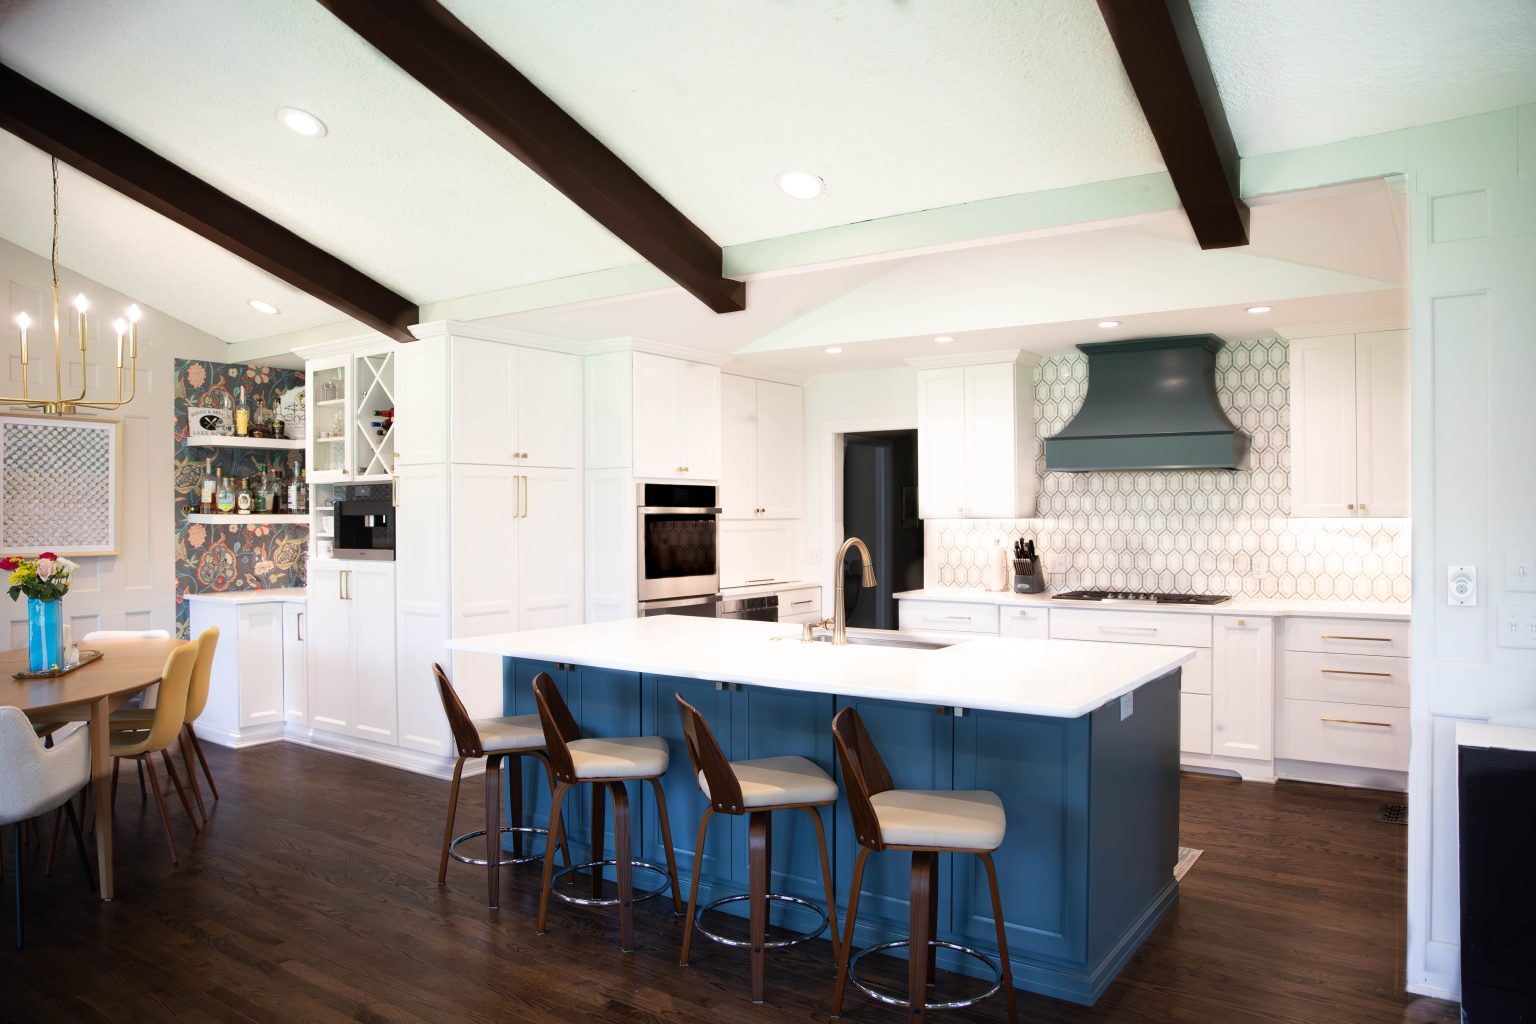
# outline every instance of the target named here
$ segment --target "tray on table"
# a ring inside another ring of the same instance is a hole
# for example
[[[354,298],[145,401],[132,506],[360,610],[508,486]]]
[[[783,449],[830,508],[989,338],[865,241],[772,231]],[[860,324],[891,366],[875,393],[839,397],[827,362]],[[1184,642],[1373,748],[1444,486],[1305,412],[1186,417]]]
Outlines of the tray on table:
[[[104,656],[102,651],[90,649],[81,649],[80,654],[80,660],[76,665],[34,672],[30,671],[19,671],[12,674],[13,678],[19,680],[62,676],[79,669],[100,659]]]

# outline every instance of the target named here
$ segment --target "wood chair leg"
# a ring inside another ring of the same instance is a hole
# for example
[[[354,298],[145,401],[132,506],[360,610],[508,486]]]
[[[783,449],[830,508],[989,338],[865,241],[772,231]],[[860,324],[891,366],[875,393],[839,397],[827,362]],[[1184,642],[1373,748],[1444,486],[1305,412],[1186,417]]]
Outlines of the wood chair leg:
[[[908,1021],[920,1021],[926,1019],[927,990],[929,979],[929,958],[926,954],[928,937],[933,931],[932,909],[934,892],[938,883],[937,874],[937,854],[929,851],[913,851],[912,856],[909,908],[908,973]]]
[[[749,905],[750,971],[753,1003],[763,1003],[764,995],[769,881],[771,869],[771,812],[757,811],[750,814],[748,828]]]
[[[697,907],[697,897],[702,869],[703,854],[708,824],[713,814],[713,807],[706,807],[701,818],[694,853],[689,895],[679,965],[688,966]]]
[[[850,898],[842,941],[837,959],[837,973],[833,996],[831,1017],[840,1017],[850,962],[863,874],[870,851],[868,847],[860,846],[855,862],[850,891]]]
[[[535,758],[543,767],[552,806],[556,785],[550,763],[546,755],[541,751],[533,751],[528,755]],[[574,864],[569,848],[565,831],[559,830],[559,844],[564,860],[564,865],[568,868]],[[547,843],[554,843],[556,831],[551,821],[548,828]]]
[[[140,760],[148,776],[149,787],[159,811],[165,836],[169,847],[173,864],[179,864],[179,858],[174,841],[168,812],[155,771],[153,761],[146,754]]]
[[[485,791],[486,813],[485,830],[488,907],[494,909],[499,908],[499,867],[501,856],[500,829],[500,815],[502,795],[501,780],[502,755],[489,755],[486,762],[485,779]]]
[[[801,808],[813,819],[818,847],[821,870],[823,874],[828,922],[828,933],[835,961],[839,959],[840,939],[835,904],[835,892],[824,828],[818,808],[814,807]]]
[[[546,933],[549,899],[553,873],[554,855],[558,841],[563,841],[563,822],[561,814],[563,802],[571,786],[562,782],[555,786],[551,799],[550,822],[550,832],[546,846],[536,926],[536,932],[541,935]]]
[[[201,788],[198,782],[193,757],[184,727],[177,743],[187,775],[186,785],[193,797],[200,817],[205,827],[208,822],[207,810],[201,794]]]
[[[1007,947],[1006,928],[1000,896],[995,866],[990,853],[982,853],[978,855],[986,869],[997,936],[1001,977],[1010,1024],[1017,1024],[1018,1014],[1016,999],[1011,973],[1011,963]]]
[[[456,815],[465,758],[461,755],[455,762],[450,790],[448,812],[442,841],[437,882],[440,886],[446,883],[446,874]]]
[[[623,782],[608,783],[613,800],[614,840],[619,909],[621,951],[630,953],[633,949],[633,873],[628,795]]]
[[[660,777],[649,779],[656,797],[658,818],[662,833],[672,895],[675,915],[681,915],[683,911],[673,842],[670,827],[670,817]]]
[[[163,748],[160,753],[167,772],[180,799],[182,805],[196,832],[202,832],[202,826],[187,792],[168,750]]]
[[[508,824],[515,829],[521,827],[523,822],[523,790],[522,759],[520,755],[513,754],[506,758],[509,797],[508,802]],[[512,852],[514,858],[521,859],[523,855],[523,836],[521,832],[512,832]]]
[[[927,951],[927,986],[931,988],[936,985],[937,961],[937,946],[931,944],[937,939],[938,927],[938,906],[940,883],[940,875],[938,869],[938,855],[934,854],[934,868],[933,883],[929,888],[929,902],[927,918],[929,927],[924,939],[924,946]]]
[[[600,861],[604,852],[605,798],[606,784],[593,783],[590,801],[589,836],[589,861]],[[590,894],[592,898],[602,898],[603,870],[600,865],[595,865],[589,869],[590,881]]]
[[[207,781],[213,801],[218,801],[219,795],[216,784],[210,770],[199,739],[196,735],[192,722],[184,724],[184,729],[200,764],[204,776]]]
[[[142,801],[147,800],[145,778],[143,760],[137,762],[137,779]]]

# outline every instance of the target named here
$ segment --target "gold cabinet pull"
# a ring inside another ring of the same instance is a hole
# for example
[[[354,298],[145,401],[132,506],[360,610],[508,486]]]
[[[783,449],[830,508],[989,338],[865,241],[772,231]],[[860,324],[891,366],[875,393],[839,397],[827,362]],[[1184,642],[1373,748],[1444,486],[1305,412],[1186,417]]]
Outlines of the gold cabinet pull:
[[[304,612],[301,611],[296,614],[296,641],[302,642],[305,640],[302,629]]]
[[[1356,670],[1322,669],[1321,674],[1377,677],[1384,678],[1392,678],[1393,674],[1389,672],[1385,672]]]
[[[1158,633],[1158,627],[1134,626],[1121,626],[1099,625],[1097,628],[1102,632],[1139,632]]]
[[[1386,728],[1392,728],[1391,723],[1380,722],[1364,720],[1358,720],[1328,717],[1320,717],[1321,722],[1335,724],[1343,724],[1364,726]]]
[[[528,518],[528,502],[529,480],[528,476],[524,475],[521,477],[522,483],[522,493],[521,514],[523,518]]]
[[[1322,639],[1326,640],[1341,641],[1353,641],[1390,643],[1395,642],[1390,638],[1362,636],[1334,635],[1323,635]]]

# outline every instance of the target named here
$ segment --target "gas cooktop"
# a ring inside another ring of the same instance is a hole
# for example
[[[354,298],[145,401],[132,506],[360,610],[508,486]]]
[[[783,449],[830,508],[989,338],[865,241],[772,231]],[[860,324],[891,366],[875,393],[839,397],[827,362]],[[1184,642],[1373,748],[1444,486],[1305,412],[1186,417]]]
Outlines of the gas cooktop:
[[[1082,590],[1056,594],[1052,599],[1107,603],[1125,602],[1129,603],[1138,602],[1168,604],[1214,605],[1226,602],[1232,599],[1227,595],[1183,594],[1115,591]]]

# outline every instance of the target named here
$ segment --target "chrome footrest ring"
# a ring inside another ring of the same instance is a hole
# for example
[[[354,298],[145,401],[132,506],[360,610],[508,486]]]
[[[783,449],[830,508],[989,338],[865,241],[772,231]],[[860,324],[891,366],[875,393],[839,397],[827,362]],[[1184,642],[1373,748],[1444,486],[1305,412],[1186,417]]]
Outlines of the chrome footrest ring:
[[[576,864],[557,871],[552,875],[550,891],[552,895],[566,903],[578,906],[591,907],[617,906],[622,901],[618,898],[580,897],[561,891],[559,887],[562,879],[576,872],[609,866],[617,866],[617,859],[606,859]],[[649,862],[634,860],[630,862],[633,869],[653,872],[661,876],[664,882],[658,887],[646,890],[635,889],[631,902],[638,903],[667,891],[671,885],[670,877],[666,869]]]
[[[763,942],[763,949],[776,949],[794,946],[818,937],[827,930],[829,918],[825,908],[811,901],[784,894],[768,893],[765,898],[771,902],[787,903],[808,909],[819,915],[821,923],[813,929],[794,934],[782,939]],[[714,942],[730,947],[750,948],[752,944],[749,940],[730,939],[709,930],[703,923],[705,914],[718,909],[725,904],[751,900],[750,894],[739,894],[721,898],[699,908],[695,916],[695,931]]]
[[[998,992],[1002,986],[1002,976],[1000,968],[992,959],[976,949],[941,940],[935,940],[925,945],[957,951],[986,965],[993,972],[993,982],[986,991],[966,999],[941,1002],[925,1002],[922,1007],[926,1010],[945,1010],[966,1008],[980,1003]],[[857,988],[872,999],[887,1005],[902,1007],[910,1006],[909,1000],[894,995],[887,991],[877,989],[859,979],[857,972],[858,964],[865,956],[895,948],[909,947],[907,939],[879,944],[863,950],[853,956],[848,969],[848,979]]]
[[[472,840],[485,838],[486,832],[485,828],[456,837],[450,845],[450,855],[455,861],[476,866],[487,866],[488,861],[485,857],[475,858],[458,852],[457,847]],[[543,860],[543,852],[520,857],[513,857],[503,848],[503,856],[498,862],[500,866],[512,866]],[[502,826],[500,831],[504,836],[510,834],[541,835],[547,836],[547,830],[543,828],[518,826]]]

